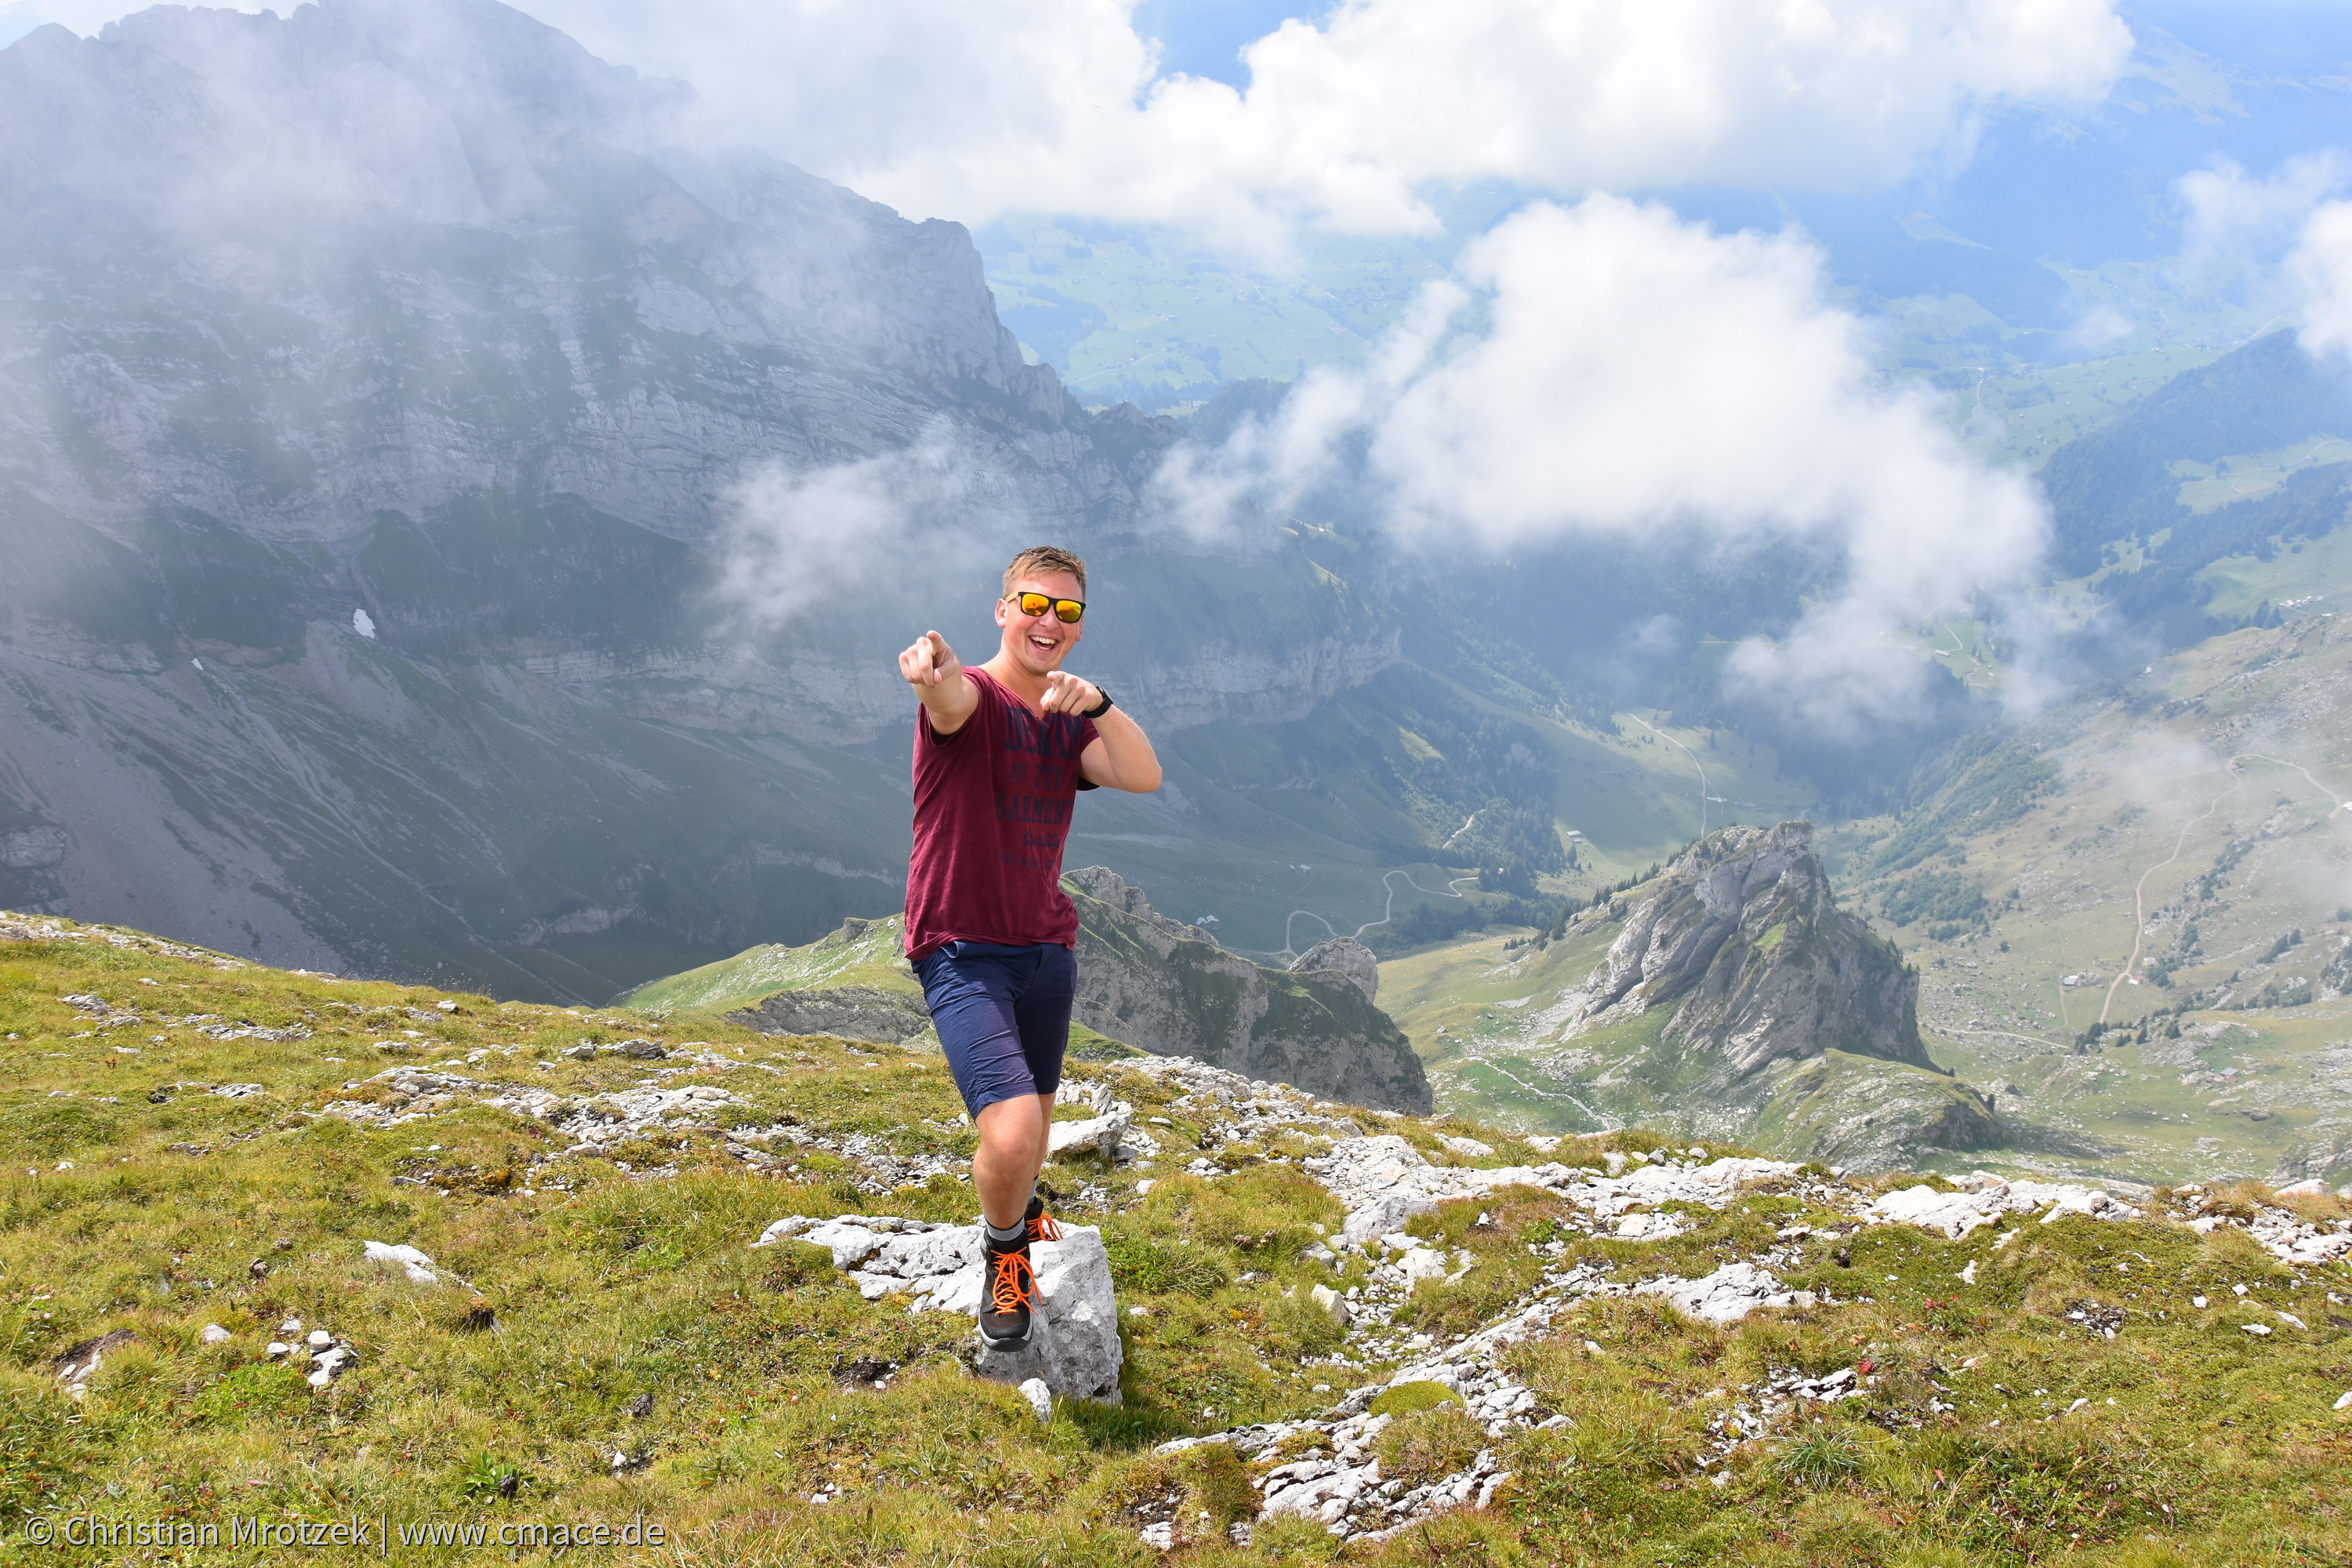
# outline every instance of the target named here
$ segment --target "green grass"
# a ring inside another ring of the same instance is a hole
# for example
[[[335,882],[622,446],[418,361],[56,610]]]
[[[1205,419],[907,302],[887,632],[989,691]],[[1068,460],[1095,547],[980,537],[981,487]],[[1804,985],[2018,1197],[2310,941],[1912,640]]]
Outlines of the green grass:
[[[661,1548],[573,1547],[562,1560],[722,1563],[1150,1563],[1139,1526],[1174,1519],[1196,1563],[1324,1563],[1335,1546],[1318,1529],[1269,1523],[1244,1548],[1224,1529],[1254,1510],[1244,1459],[1223,1447],[1155,1455],[1164,1437],[1318,1410],[1352,1380],[1325,1363],[1340,1332],[1305,1296],[1315,1281],[1352,1279],[1302,1257],[1339,1205],[1271,1147],[1213,1182],[1181,1174],[1205,1131],[1163,1086],[1105,1064],[1166,1150],[1155,1169],[1049,1168],[1056,1190],[1107,1183],[1110,1205],[1069,1216],[1103,1226],[1128,1318],[1124,1406],[1061,1405],[1041,1424],[1014,1392],[967,1374],[969,1323],[860,1299],[812,1247],[747,1247],[780,1215],[878,1212],[957,1218],[970,1200],[951,1175],[886,1194],[856,1192],[849,1163],[811,1151],[793,1177],[757,1177],[693,1131],[653,1152],[677,1174],[653,1179],[551,1150],[546,1128],[474,1104],[376,1131],[317,1113],[384,1063],[487,1057],[471,1073],[583,1094],[629,1085],[643,1064],[559,1056],[582,1038],[691,1037],[749,1066],[700,1077],[816,1131],[865,1131],[904,1152],[967,1149],[938,1059],[758,1036],[686,1015],[559,1010],[175,957],[137,939],[9,942],[0,954],[0,1562],[110,1563],[121,1552],[28,1545],[26,1522],[72,1514],[196,1521],[231,1517],[663,1525]],[[1793,1191],[1760,1191],[1659,1245],[1582,1237],[1555,1195],[1519,1188],[1414,1218],[1414,1234],[1475,1259],[1463,1281],[1416,1295],[1412,1321],[1440,1337],[1493,1321],[1539,1277],[1530,1246],[1555,1239],[1625,1285],[1783,1247],[1782,1277],[1836,1300],[1718,1329],[1685,1321],[1652,1297],[1595,1298],[1508,1354],[1561,1428],[1490,1440],[1453,1403],[1404,1394],[1379,1449],[1393,1475],[1438,1476],[1488,1445],[1514,1474],[1490,1510],[1444,1517],[1350,1563],[2309,1563],[2352,1550],[2337,1479],[2352,1451],[2352,1419],[2329,1408],[2352,1380],[2338,1326],[2352,1283],[2340,1268],[2290,1273],[2233,1233],[2077,1220],[1954,1243],[1905,1227],[1829,1234],[1838,1218]],[[1863,1399],[1781,1412],[1718,1462],[1726,1414],[1785,1368],[1817,1375],[1868,1356],[1876,1370]],[[358,1365],[323,1392],[259,1353],[289,1315],[348,1340]],[[362,1259],[362,1239],[415,1243],[465,1283],[427,1289]],[[65,1348],[125,1328],[134,1333],[73,1402],[49,1372]],[[1491,1127],[1365,1114],[1367,1130],[1481,1135],[1508,1162],[1528,1151]],[[195,1012],[310,1037],[222,1040],[158,1020]],[[100,1030],[64,994],[94,994],[142,1019]],[[2122,1312],[2112,1342],[2064,1316],[2085,1301]],[[869,1358],[899,1367],[879,1391],[844,1380],[840,1369]],[[275,1563],[284,1551],[222,1547],[182,1561]],[[475,1561],[460,1547],[394,1549],[407,1562]],[[260,1082],[266,1093],[231,1100],[202,1092],[215,1082]]]

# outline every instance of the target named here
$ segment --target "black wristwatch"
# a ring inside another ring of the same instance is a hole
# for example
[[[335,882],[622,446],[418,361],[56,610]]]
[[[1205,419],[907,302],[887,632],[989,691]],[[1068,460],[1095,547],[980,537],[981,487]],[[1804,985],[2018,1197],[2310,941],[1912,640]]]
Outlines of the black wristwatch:
[[[1113,707],[1113,700],[1108,692],[1097,687],[1098,691],[1103,691],[1100,702],[1093,708],[1084,712],[1082,716],[1089,720],[1097,719]]]

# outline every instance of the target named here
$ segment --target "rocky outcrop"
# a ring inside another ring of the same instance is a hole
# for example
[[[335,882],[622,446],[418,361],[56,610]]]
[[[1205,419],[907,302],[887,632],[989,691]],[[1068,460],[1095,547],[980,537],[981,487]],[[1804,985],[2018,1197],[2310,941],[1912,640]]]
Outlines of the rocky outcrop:
[[[896,1043],[923,1035],[929,1027],[929,1013],[919,999],[870,986],[845,986],[824,989],[774,992],[754,1005],[726,1014],[727,1021],[772,1035],[828,1035],[845,1039]]]
[[[1031,1242],[1030,1253],[1036,1278],[1038,1310],[1030,1344],[1016,1352],[980,1348],[974,1369],[982,1375],[1016,1387],[1038,1378],[1054,1394],[1118,1405],[1123,1352],[1118,1331],[1118,1309],[1108,1256],[1097,1226],[1064,1226],[1060,1240]],[[845,1271],[868,1300],[898,1294],[910,1300],[909,1310],[934,1310],[977,1316],[982,1294],[982,1242],[977,1226],[937,1224],[891,1216],[843,1215],[828,1220],[794,1215],[773,1223],[753,1245],[756,1248],[793,1240],[828,1248],[834,1267]]]
[[[1916,1026],[1917,977],[1893,945],[1872,932],[1863,919],[1837,909],[1827,876],[1813,853],[1811,824],[1796,820],[1768,829],[1737,826],[1710,835],[1670,865],[1631,915],[1602,964],[1588,981],[1579,1020],[1587,1029],[1631,1020],[1664,1005],[1675,1007],[1663,1036],[1714,1058],[1720,1067],[1706,1076],[1727,1084],[1780,1059],[1815,1057],[1831,1048],[1934,1069]]]
[[[1369,1000],[1376,1001],[1380,981],[1377,957],[1367,945],[1350,937],[1334,937],[1309,948],[1287,967],[1294,973],[1336,973],[1358,986]]]
[[[1071,871],[1064,879],[1080,911],[1079,986],[1075,1016],[1087,1026],[1155,1055],[1190,1057],[1254,1079],[1286,1083],[1326,1098],[1389,1110],[1426,1113],[1433,1100],[1421,1063],[1392,1020],[1374,1005],[1360,982],[1343,973],[1272,971],[1223,950],[1199,931],[1155,913],[1140,890],[1103,867]]]

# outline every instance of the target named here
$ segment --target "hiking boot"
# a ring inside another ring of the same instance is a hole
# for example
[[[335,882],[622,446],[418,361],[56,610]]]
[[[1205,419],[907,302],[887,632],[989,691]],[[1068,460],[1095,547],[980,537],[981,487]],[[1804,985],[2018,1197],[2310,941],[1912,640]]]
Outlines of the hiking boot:
[[[1046,1212],[1043,1196],[1032,1195],[1024,1215],[1028,1241],[1057,1241],[1063,1238],[1062,1228]]]
[[[977,1327],[984,1348],[999,1351],[1017,1351],[1026,1347],[1031,1338],[1037,1289],[1025,1239],[1002,1250],[992,1239],[984,1245],[982,1296]]]

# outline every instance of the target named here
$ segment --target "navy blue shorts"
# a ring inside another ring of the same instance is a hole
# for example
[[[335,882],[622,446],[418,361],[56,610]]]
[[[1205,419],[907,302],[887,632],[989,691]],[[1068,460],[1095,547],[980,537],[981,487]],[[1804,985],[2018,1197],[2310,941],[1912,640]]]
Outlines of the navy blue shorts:
[[[1057,944],[1011,945],[950,941],[914,965],[950,1068],[968,1110],[974,1118],[990,1104],[1021,1097],[1055,1093],[1058,1088],[1073,1005],[1076,967],[1073,950]]]

